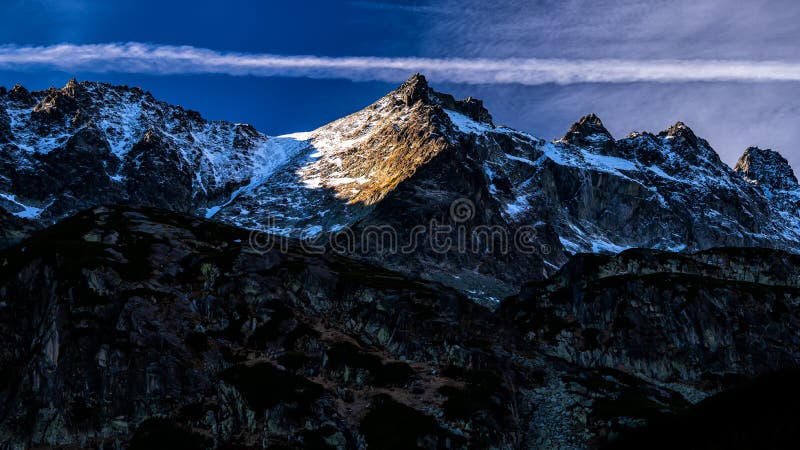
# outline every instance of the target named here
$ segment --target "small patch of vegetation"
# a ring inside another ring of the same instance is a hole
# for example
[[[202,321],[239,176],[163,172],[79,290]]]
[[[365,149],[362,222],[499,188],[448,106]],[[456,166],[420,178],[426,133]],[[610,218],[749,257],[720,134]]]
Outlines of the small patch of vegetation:
[[[308,325],[301,321],[287,322],[288,319],[284,320],[273,318],[257,326],[253,333],[248,337],[247,346],[256,349],[263,349],[267,344],[281,340],[284,347],[289,348],[293,347],[296,341],[305,336],[318,337],[319,333]]]
[[[336,433],[337,431],[334,427],[328,426],[324,426],[316,430],[305,430],[299,433],[299,438],[302,443],[302,448],[308,450],[331,450],[335,448],[326,442],[326,438]]]

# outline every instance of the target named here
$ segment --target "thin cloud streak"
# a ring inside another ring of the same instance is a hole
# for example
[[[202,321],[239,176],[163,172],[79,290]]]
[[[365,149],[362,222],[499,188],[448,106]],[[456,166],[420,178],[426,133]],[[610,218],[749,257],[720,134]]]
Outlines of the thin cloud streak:
[[[188,46],[173,46],[136,43],[117,44],[30,46],[0,46],[0,69],[11,70],[39,68],[100,73],[137,73],[163,75],[186,74],[213,74],[326,78],[342,78],[357,81],[376,81],[399,82],[415,72],[424,73],[438,82],[477,84],[518,84],[525,85],[591,83],[730,81],[751,82],[800,81],[800,63],[775,61],[688,60],[630,60],[622,59],[576,60],[559,59],[411,58],[295,56],[222,52]]]

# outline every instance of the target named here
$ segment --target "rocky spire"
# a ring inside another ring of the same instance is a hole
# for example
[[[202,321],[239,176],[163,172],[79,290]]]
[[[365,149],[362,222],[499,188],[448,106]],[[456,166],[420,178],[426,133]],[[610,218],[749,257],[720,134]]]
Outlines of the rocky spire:
[[[418,73],[416,73],[399,87],[397,91],[407,106],[410,106],[420,101],[428,101],[430,97],[430,88],[425,77]]]
[[[798,187],[798,181],[791,167],[785,158],[777,152],[770,149],[761,149],[757,147],[748,147],[738,161],[734,168],[735,172],[739,174],[746,180],[776,190],[786,190]]]
[[[75,97],[81,91],[81,87],[76,78],[72,77],[67,83],[62,90],[65,93],[70,96]]]
[[[72,116],[76,114],[79,109],[78,102],[69,91],[71,86],[67,85],[64,90],[51,89],[44,98],[35,105],[32,112],[32,116],[39,120],[49,121],[50,120],[59,120],[68,115]]]
[[[693,146],[697,146],[698,142],[698,139],[694,132],[684,123],[679,121],[667,129],[659,133],[659,136],[664,137],[680,138],[684,139]]]
[[[36,101],[32,94],[23,86],[19,84],[15,84],[12,89],[8,93],[8,98],[12,101],[17,102],[26,106],[35,104]]]
[[[410,78],[399,87],[395,92],[403,101],[408,106],[412,106],[418,102],[422,102],[431,105],[438,105],[443,108],[453,110],[459,112],[476,121],[488,124],[493,126],[492,117],[483,105],[483,101],[471,97],[461,100],[456,100],[452,95],[438,92],[430,88],[426,79],[423,75],[417,73]]]
[[[609,142],[613,142],[613,138],[609,131],[604,126],[597,114],[592,113],[583,117],[577,122],[573,124],[565,135],[560,140],[577,145],[586,145],[598,141]]]

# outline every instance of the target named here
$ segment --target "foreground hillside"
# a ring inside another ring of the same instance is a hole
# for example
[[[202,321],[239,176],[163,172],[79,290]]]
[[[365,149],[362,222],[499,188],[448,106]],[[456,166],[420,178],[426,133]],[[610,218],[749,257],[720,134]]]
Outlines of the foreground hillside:
[[[494,312],[477,305],[459,291],[333,254],[310,256],[288,240],[286,250],[257,251],[248,245],[248,231],[164,210],[101,207],[87,210],[0,254],[0,442],[7,448],[48,445],[151,448],[155,443],[180,448],[216,447],[349,448],[582,448],[612,445],[643,448],[667,441],[678,447],[718,448],[734,426],[740,443],[778,442],[792,432],[786,413],[799,391],[790,374],[751,385],[745,380],[797,366],[799,334],[797,256],[773,250],[716,250],[690,255],[653,251],[629,251],[617,256],[577,256],[551,279],[529,285]],[[737,386],[744,394],[712,394]],[[691,433],[673,433],[691,423]]]

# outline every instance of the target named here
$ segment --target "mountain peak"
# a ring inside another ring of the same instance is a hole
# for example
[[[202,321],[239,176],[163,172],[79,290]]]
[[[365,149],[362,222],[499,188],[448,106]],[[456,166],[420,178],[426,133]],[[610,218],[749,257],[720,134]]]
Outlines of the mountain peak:
[[[32,94],[23,86],[19,84],[15,84],[12,89],[8,93],[8,98],[13,101],[26,105],[26,106],[34,104],[36,102]]]
[[[429,105],[438,105],[445,109],[453,110],[463,114],[473,120],[493,126],[492,117],[481,100],[470,97],[462,100],[457,100],[452,95],[438,92],[430,88],[427,80],[423,74],[416,73],[401,85],[395,92],[402,99],[406,106],[411,106],[420,101]]]
[[[667,129],[659,133],[659,136],[663,137],[682,138],[684,139],[693,145],[697,145],[698,141],[697,137],[691,128],[681,121],[679,121]]]
[[[591,114],[586,115],[579,120],[580,125],[581,124],[589,124],[601,127],[603,127],[603,124],[600,118],[594,113],[589,113]]]
[[[581,145],[589,144],[592,140],[613,141],[613,138],[609,131],[605,128],[600,118],[596,114],[592,113],[582,117],[578,122],[573,124],[567,132],[561,139],[572,144]]]
[[[37,119],[44,120],[59,120],[68,115],[75,115],[79,109],[79,105],[75,98],[75,95],[78,85],[69,83],[62,89],[58,89],[50,88],[45,95],[34,107],[32,113]]]
[[[794,174],[792,169],[787,160],[777,152],[770,149],[761,149],[757,147],[748,147],[738,161],[734,169],[735,172],[741,175],[744,179],[753,183],[779,190],[785,190],[798,187],[798,181]]]
[[[426,79],[423,75],[416,73],[400,86],[397,91],[401,96],[407,106],[411,106],[420,101],[428,101],[430,98],[431,90]]]
[[[61,91],[72,97],[74,97],[85,89],[77,80],[77,79],[73,77],[67,83]]]

